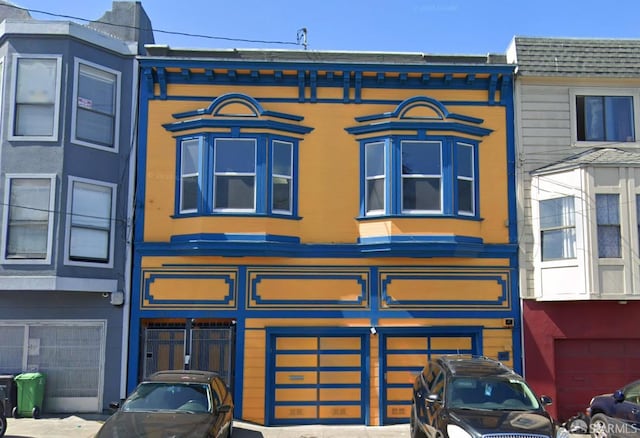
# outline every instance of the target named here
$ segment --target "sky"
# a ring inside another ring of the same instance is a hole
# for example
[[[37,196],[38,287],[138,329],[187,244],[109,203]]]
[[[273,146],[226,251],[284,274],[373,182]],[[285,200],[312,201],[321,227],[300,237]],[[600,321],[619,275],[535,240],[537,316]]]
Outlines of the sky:
[[[156,44],[166,44],[172,47],[206,49],[237,48],[330,51],[412,52],[436,54],[460,54],[483,55],[490,53],[504,54],[514,36],[542,37],[613,38],[640,38],[640,0],[338,0],[142,0],[142,4],[153,25]],[[49,20],[70,20],[85,24],[87,20],[96,20],[113,5],[111,0],[10,0],[13,4],[28,9],[34,18]],[[306,29],[306,48],[304,42],[302,29]]]

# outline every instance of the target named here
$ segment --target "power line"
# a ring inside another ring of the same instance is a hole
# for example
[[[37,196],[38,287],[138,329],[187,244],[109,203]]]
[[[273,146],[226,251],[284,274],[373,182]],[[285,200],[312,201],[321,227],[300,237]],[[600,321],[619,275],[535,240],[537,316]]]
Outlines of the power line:
[[[91,20],[84,18],[63,14],[59,14],[35,9],[25,8],[5,3],[1,5],[32,13],[37,13],[55,17],[81,21],[89,23],[96,23],[136,30],[173,35],[184,36],[198,38],[242,42],[266,44],[289,45],[299,46],[303,45],[306,50],[307,47],[306,35],[303,41],[299,40],[295,42],[291,41],[265,40],[235,38],[192,33],[149,28],[143,28],[136,26],[123,24],[119,24],[98,20]]]

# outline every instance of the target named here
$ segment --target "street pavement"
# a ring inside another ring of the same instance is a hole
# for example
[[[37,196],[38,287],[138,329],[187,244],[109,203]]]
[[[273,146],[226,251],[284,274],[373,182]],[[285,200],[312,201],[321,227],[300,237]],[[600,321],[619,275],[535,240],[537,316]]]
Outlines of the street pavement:
[[[234,429],[232,438],[369,438],[409,438],[409,424],[386,426],[306,426],[266,427],[238,421],[234,421]],[[55,415],[46,415],[38,419],[28,418],[7,418],[8,423],[5,438],[92,438],[97,432],[101,425],[108,416],[97,414]]]
[[[329,426],[323,425],[272,427],[267,427],[238,421],[234,421],[234,429],[232,438],[410,438],[408,424],[385,426]],[[93,438],[108,415],[96,414],[78,414],[74,415],[46,415],[38,419],[28,418],[7,418],[8,424],[5,438]],[[570,434],[567,438],[589,438],[589,435]]]

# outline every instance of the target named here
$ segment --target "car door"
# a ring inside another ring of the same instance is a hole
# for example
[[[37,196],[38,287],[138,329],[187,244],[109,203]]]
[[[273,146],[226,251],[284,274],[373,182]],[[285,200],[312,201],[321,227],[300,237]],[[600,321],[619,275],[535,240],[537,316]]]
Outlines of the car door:
[[[221,378],[215,377],[211,383],[214,400],[214,412],[216,413],[215,428],[217,435],[215,436],[225,437],[227,433],[227,429],[231,427],[231,423],[233,414],[232,408],[231,395]]]
[[[428,381],[427,381],[429,393],[427,397],[426,410],[427,427],[429,435],[433,438],[443,436],[441,431],[444,426],[442,423],[442,411],[444,398],[445,380],[445,374],[441,367],[435,364],[433,364]]]
[[[614,406],[616,413],[615,417],[622,419],[629,423],[633,424],[635,426],[640,426],[640,381],[638,381],[630,384],[623,389],[624,399],[623,403],[616,403]]]

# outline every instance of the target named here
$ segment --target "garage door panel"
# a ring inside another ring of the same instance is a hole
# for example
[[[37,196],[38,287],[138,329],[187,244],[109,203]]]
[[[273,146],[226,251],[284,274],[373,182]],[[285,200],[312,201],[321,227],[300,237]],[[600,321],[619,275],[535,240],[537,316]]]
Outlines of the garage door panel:
[[[325,389],[321,388],[319,391],[319,401],[361,401],[362,395],[360,388],[353,388]]]
[[[362,381],[362,373],[359,371],[342,371],[338,372],[328,371],[321,371],[319,374],[320,383],[324,385],[331,384],[360,384]]]
[[[276,389],[275,394],[275,398],[276,402],[304,401],[317,401],[317,391],[313,388],[307,388],[303,389],[295,388],[290,388],[288,389]]]
[[[318,358],[316,354],[301,354],[297,355],[278,355],[276,358],[276,367],[292,367],[296,368],[305,367],[317,367],[318,362]]]
[[[275,406],[275,417],[280,419],[299,420],[307,420],[316,419],[318,416],[318,411],[316,406],[292,405],[287,406]]]
[[[320,367],[359,367],[361,363],[362,358],[362,354],[321,354],[319,357]]]
[[[329,406],[320,406],[319,411],[319,418],[323,420],[328,420],[341,419],[345,420],[362,417],[362,410],[361,406],[345,405],[333,405]]]
[[[317,373],[313,372],[294,372],[289,371],[285,372],[276,372],[276,384],[301,385],[317,384]]]
[[[283,351],[292,350],[296,351],[305,350],[318,350],[318,338],[314,337],[303,337],[287,338],[281,337],[276,340],[276,349],[279,351]]]

